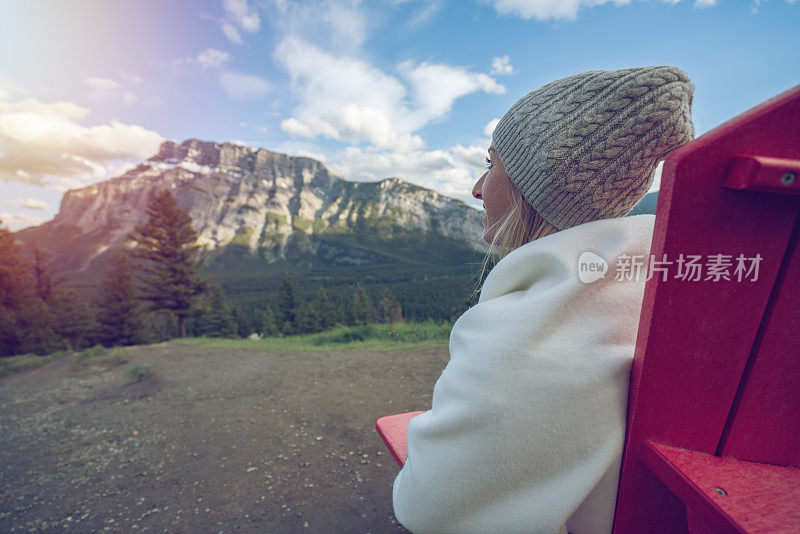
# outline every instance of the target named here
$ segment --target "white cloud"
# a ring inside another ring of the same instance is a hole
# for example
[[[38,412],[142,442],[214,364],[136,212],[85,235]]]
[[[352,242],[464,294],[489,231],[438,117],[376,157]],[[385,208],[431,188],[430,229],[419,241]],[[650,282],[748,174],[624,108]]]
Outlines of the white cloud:
[[[459,144],[453,146],[450,150],[456,159],[467,167],[472,173],[477,172],[480,176],[485,170],[485,158],[487,157],[490,140],[488,139],[483,142],[477,144],[473,144],[465,147]]]
[[[288,4],[288,0],[272,0],[272,5],[279,13],[284,14],[287,10],[289,6]]]
[[[95,77],[90,77],[86,79],[86,83],[91,87],[96,90],[103,91],[113,91],[118,89],[121,87],[119,83],[111,79]]]
[[[229,53],[212,48],[209,48],[198,54],[194,61],[202,66],[204,69],[212,67],[217,67],[230,60],[231,57]]]
[[[8,91],[1,88],[0,89],[0,100],[7,100],[11,98],[11,93]]]
[[[282,127],[288,133],[310,138],[320,136],[350,142],[368,141],[378,146],[386,146],[403,136],[397,130],[397,122],[401,114],[407,90],[400,81],[362,60],[346,56],[335,56],[299,39],[291,37],[281,42],[274,55],[286,68],[299,95],[301,101],[293,116],[282,123]]]
[[[535,19],[540,21],[557,20],[563,20],[572,21],[576,19],[580,10],[610,3],[616,6],[628,5],[637,0],[481,0],[485,3],[489,3],[493,5],[498,14],[503,15],[515,16],[525,19]],[[719,6],[719,0],[695,0],[694,7],[701,8]],[[661,0],[662,2],[674,5],[682,0]],[[760,2],[767,0],[755,0],[756,8]],[[794,3],[796,0],[785,0],[789,3]],[[491,74],[501,74],[493,70]]]
[[[248,33],[255,33],[259,31],[260,27],[260,18],[256,10],[248,5],[247,0],[224,0],[223,4],[225,13],[221,28],[228,39],[237,44],[242,44],[241,30]]]
[[[24,228],[37,225],[45,222],[46,218],[44,217],[32,215],[24,213],[16,213],[2,212],[0,215],[0,220],[2,224],[8,226],[8,229],[15,232]]]
[[[219,78],[222,85],[226,92],[235,100],[250,100],[257,99],[264,96],[269,91],[269,84],[263,79],[256,76],[240,74],[229,72],[222,72]]]
[[[96,77],[89,77],[84,81],[92,88],[92,92],[88,95],[91,99],[96,100],[111,99],[120,101],[124,106],[131,106],[135,104],[139,101],[138,95],[133,91],[124,87],[118,82],[112,79]]]
[[[231,24],[227,23],[223,23],[221,28],[226,37],[232,42],[239,45],[244,44],[240,33],[236,27]]]
[[[499,118],[494,118],[488,122],[485,126],[483,130],[484,135],[488,136],[492,136],[493,132],[500,120]]]
[[[125,80],[131,83],[139,85],[145,83],[144,79],[139,76],[134,74],[130,74],[123,71],[124,72],[120,72],[120,76]]]
[[[469,71],[463,68],[440,64],[404,62],[397,68],[401,77],[391,75],[360,58],[348,55],[335,55],[297,37],[286,37],[276,49],[275,58],[287,69],[300,101],[292,116],[282,122],[282,129],[292,135],[309,138],[323,137],[351,143],[366,142],[380,148],[391,148],[405,152],[421,148],[425,144],[415,131],[448,113],[456,99],[474,92],[503,93],[505,88],[488,75]]]
[[[363,45],[367,37],[367,21],[361,12],[356,8],[357,3],[349,5],[343,3],[335,4],[328,1],[321,10],[317,10],[317,18],[321,15],[323,22],[329,30],[332,43],[335,47],[357,49]]]
[[[374,54],[365,45],[372,29],[381,26],[369,18],[376,12],[357,0],[286,2],[282,0],[272,0],[264,11],[281,34],[272,58],[289,74],[295,107],[281,121],[281,129],[291,135],[284,148],[288,153],[305,153],[326,161],[347,179],[376,180],[396,176],[469,202],[474,181],[485,171],[483,162],[490,140],[478,139],[473,146],[456,146],[440,149],[427,149],[419,131],[435,121],[444,119],[451,112],[457,100],[476,93],[501,94],[507,90],[492,75],[464,67],[414,59],[403,61],[394,67],[379,66],[370,59]],[[424,24],[443,4],[435,0],[433,4],[425,6],[414,21],[405,24]],[[315,145],[314,140],[328,139],[349,145],[341,150]],[[507,73],[511,62],[507,59],[501,70]]]
[[[579,10],[584,7],[591,7],[611,3],[618,6],[630,4],[633,0],[483,0],[491,3],[499,15],[517,16],[524,19],[534,19],[542,21],[552,20],[575,20]]]
[[[121,95],[121,100],[123,104],[127,106],[131,106],[138,102],[138,96],[134,92],[130,91],[124,91]]]
[[[386,114],[380,110],[369,107],[364,107],[351,103],[324,113],[323,118],[311,117],[301,120],[292,117],[281,122],[282,129],[291,135],[312,139],[322,137],[345,142],[356,143],[365,140],[378,148],[390,148],[402,152],[421,148],[425,144],[419,136],[408,134],[401,135],[396,132]]]
[[[45,103],[32,99],[11,102],[0,101],[0,145],[4,149],[0,161],[0,181],[19,182],[43,186],[62,179],[77,180],[84,183],[107,178],[108,168],[121,160],[138,161],[155,153],[163,139],[159,134],[136,125],[125,124],[115,121],[100,125],[86,126],[79,124],[87,117],[89,110],[70,102]]]
[[[488,93],[501,94],[505,93],[505,87],[499,84],[487,74],[471,72],[459,67],[442,64],[429,64],[424,62],[418,65],[408,61],[399,65],[399,70],[410,83],[413,90],[413,99],[417,107],[412,113],[412,127],[416,129],[435,119],[442,117],[449,112],[455,100],[463,96],[480,91]]]
[[[292,136],[301,137],[312,139],[319,135],[312,127],[292,117],[281,122],[281,128],[287,133]],[[331,134],[336,135],[335,130],[331,128]]]
[[[442,0],[431,0],[433,1],[424,2],[418,12],[406,22],[405,27],[412,29],[416,29],[426,25],[439,13],[444,6]]]
[[[405,87],[395,78],[374,67],[365,61],[350,56],[336,56],[298,38],[291,37],[282,41],[276,49],[275,57],[287,70],[294,84],[300,91],[304,107],[317,114],[353,102],[365,106],[384,110],[392,108],[404,99],[406,92]]]
[[[255,10],[249,7],[247,0],[224,0],[224,7],[227,15],[241,27],[245,31],[252,33],[257,32],[260,27],[260,19]]]
[[[329,51],[339,53],[351,53],[361,50],[373,25],[369,24],[365,13],[359,0],[306,0],[302,2],[289,2],[272,0],[273,11],[280,13],[280,17],[275,17],[273,23],[287,36],[299,37]]]
[[[330,163],[348,179],[372,181],[395,176],[472,204],[477,205],[471,196],[472,186],[485,170],[482,162],[486,152],[486,146],[465,146],[457,145],[445,150],[420,150],[402,154],[391,151],[375,151],[363,150],[357,147],[348,147],[335,159]]]
[[[63,193],[69,190],[83,188],[86,184],[86,182],[79,179],[61,176],[52,177],[52,181],[47,185],[47,189],[60,193]],[[115,176],[121,173],[107,172],[106,176]]]
[[[50,208],[49,204],[43,201],[38,199],[28,198],[29,199],[21,200],[9,201],[5,202],[6,205],[23,207],[28,209],[37,210],[48,211]]]
[[[494,75],[509,75],[514,73],[514,69],[510,62],[510,59],[508,55],[504,55],[506,56],[492,58],[492,64],[490,73]]]

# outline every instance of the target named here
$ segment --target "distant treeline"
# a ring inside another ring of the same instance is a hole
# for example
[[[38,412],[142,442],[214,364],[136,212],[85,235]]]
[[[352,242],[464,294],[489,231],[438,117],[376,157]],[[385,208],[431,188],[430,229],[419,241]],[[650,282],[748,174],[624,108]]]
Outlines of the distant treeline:
[[[70,281],[51,270],[52,255],[34,245],[32,259],[24,257],[12,233],[0,225],[0,357],[26,353],[46,354],[65,349],[79,350],[99,343],[108,346],[158,342],[179,336],[236,337],[292,335],[319,332],[343,325],[352,326],[413,320],[452,321],[468,307],[470,290],[468,272],[433,266],[399,265],[342,267],[339,273],[306,271],[273,273],[265,277],[218,277],[214,282],[201,273],[196,236],[187,213],[179,208],[168,190],[151,200],[147,209],[148,221],[129,236],[134,247],[113,257],[101,280],[90,292],[70,289]]]

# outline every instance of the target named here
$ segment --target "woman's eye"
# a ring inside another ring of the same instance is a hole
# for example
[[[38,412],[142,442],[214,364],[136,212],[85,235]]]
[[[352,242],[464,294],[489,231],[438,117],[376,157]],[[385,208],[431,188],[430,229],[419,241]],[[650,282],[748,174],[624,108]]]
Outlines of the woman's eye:
[[[490,158],[486,157],[485,159],[485,163],[486,163],[488,169],[491,169],[493,165],[492,160],[491,162]]]

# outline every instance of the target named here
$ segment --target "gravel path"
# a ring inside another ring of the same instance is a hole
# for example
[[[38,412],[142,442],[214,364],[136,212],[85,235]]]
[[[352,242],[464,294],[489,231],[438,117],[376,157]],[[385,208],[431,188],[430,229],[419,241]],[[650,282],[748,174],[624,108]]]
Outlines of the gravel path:
[[[77,532],[402,532],[391,511],[391,484],[398,469],[373,428],[378,416],[429,408],[433,385],[447,362],[447,348],[369,352],[265,353],[251,350],[202,348],[165,344],[131,348],[128,364],[74,372],[73,357],[0,379],[0,532],[72,531]],[[125,370],[134,363],[157,364],[154,374],[137,383]]]

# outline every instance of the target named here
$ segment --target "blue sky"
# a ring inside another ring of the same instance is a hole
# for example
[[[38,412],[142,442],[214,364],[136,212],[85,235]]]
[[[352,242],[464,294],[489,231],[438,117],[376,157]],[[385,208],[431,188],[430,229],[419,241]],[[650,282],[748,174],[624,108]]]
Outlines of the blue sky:
[[[467,201],[473,181],[481,174],[492,125],[523,94],[557,78],[587,70],[666,64],[681,66],[696,84],[693,115],[698,136],[758,103],[800,83],[800,2],[784,0],[459,0],[290,1],[286,0],[154,1],[107,2],[103,0],[33,1],[0,0],[0,31],[6,44],[0,50],[0,218],[13,230],[52,218],[64,191],[116,176],[136,161],[152,156],[161,141],[193,139],[237,142],[295,155],[309,155],[323,160],[349,180],[375,180],[394,175]]]

